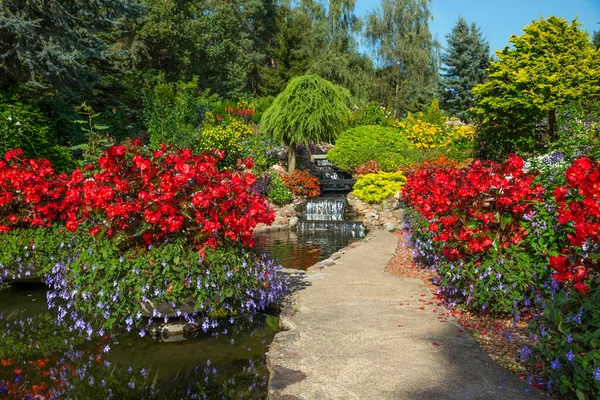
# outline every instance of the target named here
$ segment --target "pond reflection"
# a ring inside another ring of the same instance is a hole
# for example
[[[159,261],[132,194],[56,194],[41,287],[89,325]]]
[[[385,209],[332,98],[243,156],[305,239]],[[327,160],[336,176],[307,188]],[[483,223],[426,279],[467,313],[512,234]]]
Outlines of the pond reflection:
[[[136,399],[155,398],[159,399],[186,398],[242,398],[255,399],[264,398],[267,376],[263,361],[265,353],[278,327],[278,318],[265,314],[258,314],[252,325],[232,333],[225,328],[219,332],[177,342],[158,342],[149,337],[141,338],[137,333],[115,330],[91,339],[69,326],[57,326],[55,316],[47,310],[45,287],[28,285],[0,290],[1,327],[0,338],[0,398],[15,399]]]

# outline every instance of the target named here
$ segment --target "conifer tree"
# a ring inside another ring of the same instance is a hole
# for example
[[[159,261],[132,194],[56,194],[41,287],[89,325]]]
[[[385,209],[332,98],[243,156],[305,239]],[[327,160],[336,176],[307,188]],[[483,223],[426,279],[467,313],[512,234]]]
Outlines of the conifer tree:
[[[107,54],[107,47],[101,37],[102,33],[108,32],[118,24],[121,16],[134,12],[138,9],[128,0],[51,0],[13,0],[0,2],[0,84],[29,83],[39,87],[48,87],[60,90],[85,87],[94,77],[94,66],[91,60],[103,60]]]
[[[450,114],[459,118],[464,121],[470,120],[469,110],[472,106],[474,99],[471,90],[473,86],[484,82],[487,77],[487,69],[490,65],[489,44],[482,36],[480,29],[474,23],[469,26],[466,20],[459,16],[458,20],[451,33],[446,36],[448,45],[442,55],[442,68],[441,91],[442,108]]]

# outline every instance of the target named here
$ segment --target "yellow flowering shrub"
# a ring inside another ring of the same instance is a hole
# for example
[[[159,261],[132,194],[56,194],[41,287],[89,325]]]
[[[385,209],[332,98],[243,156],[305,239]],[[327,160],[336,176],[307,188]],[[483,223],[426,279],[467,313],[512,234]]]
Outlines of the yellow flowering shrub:
[[[195,143],[195,149],[198,153],[212,150],[210,149],[225,150],[225,166],[234,166],[239,158],[243,158],[243,149],[242,142],[254,133],[250,127],[239,121],[234,121],[228,124],[220,124],[207,127],[198,134]]]
[[[448,120],[443,118],[441,123],[433,123],[419,118],[421,113],[416,116],[409,114],[406,119],[402,121],[398,121],[395,125],[400,130],[402,135],[417,148],[422,149],[432,149],[449,147],[458,142],[471,141],[475,132],[475,127],[461,124],[455,117]]]
[[[381,172],[362,175],[358,178],[353,188],[353,193],[361,200],[370,203],[378,203],[387,198],[393,195],[400,190],[402,186],[406,183],[406,177],[402,172],[398,171],[399,172]]]

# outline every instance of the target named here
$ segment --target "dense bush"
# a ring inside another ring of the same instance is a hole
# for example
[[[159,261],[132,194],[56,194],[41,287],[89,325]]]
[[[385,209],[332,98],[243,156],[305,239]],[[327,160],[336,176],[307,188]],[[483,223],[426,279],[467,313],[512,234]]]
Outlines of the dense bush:
[[[220,124],[207,127],[197,134],[194,146],[194,150],[199,153],[215,150],[220,150],[224,151],[224,157],[221,161],[221,165],[229,168],[236,167],[238,159],[244,158],[244,154],[243,141],[250,137],[253,133],[250,127],[238,121],[233,120],[228,124]]]
[[[157,148],[163,143],[177,146],[181,148],[193,145],[193,139],[205,118],[206,112],[210,110],[210,104],[216,100],[209,92],[201,92],[197,79],[188,82],[166,83],[164,77],[159,76],[151,89],[144,93],[144,110],[143,117],[150,139],[150,147]]]
[[[596,364],[600,357],[600,280],[597,275],[588,281],[591,288],[587,294],[577,294],[565,287],[559,289],[558,285],[554,282],[554,291],[552,298],[539,302],[538,306],[543,309],[543,315],[533,323],[538,340],[530,362],[540,367],[539,373],[543,376],[550,378],[554,387],[560,394],[569,398],[586,399],[595,399],[600,393],[600,365]],[[531,348],[524,351],[529,354]]]
[[[353,188],[353,193],[361,200],[370,203],[375,203],[380,202],[398,192],[406,182],[406,178],[402,172],[392,172],[390,173],[382,172],[360,175]]]
[[[381,106],[378,102],[371,102],[365,105],[355,108],[352,112],[348,126],[353,127],[368,125],[377,125],[387,127],[392,126],[395,121],[393,111],[389,108]]]
[[[58,311],[59,319],[65,318],[77,327],[87,328],[83,322],[78,324],[77,315],[64,315],[65,307],[58,298],[72,301],[83,316],[101,316],[102,325],[110,327],[119,322],[129,330],[140,323],[145,310],[153,310],[151,317],[166,321],[170,318],[156,310],[156,305],[168,303],[171,317],[185,316],[190,318],[192,311],[203,316],[202,330],[206,331],[225,318],[244,318],[258,310],[263,310],[281,294],[282,287],[276,276],[276,267],[271,261],[260,259],[251,252],[243,253],[232,247],[208,250],[200,257],[187,240],[177,239],[164,243],[158,243],[147,251],[141,252],[134,250],[121,252],[107,241],[80,243],[76,239],[72,246],[72,257],[59,261],[45,279],[53,291],[49,295],[51,306]],[[193,304],[193,310],[185,309],[186,304]]]
[[[403,192],[404,200],[416,211],[411,222],[419,240],[418,247],[434,265],[441,277],[443,290],[452,301],[461,302],[471,308],[499,313],[514,312],[517,305],[533,295],[532,286],[541,286],[549,274],[545,260],[533,259],[520,249],[524,237],[528,234],[528,229],[520,223],[541,199],[543,188],[534,183],[535,173],[523,173],[523,162],[518,156],[511,156],[505,164],[474,162],[470,167],[460,168],[426,167],[408,176]]]
[[[309,171],[303,170],[295,170],[291,173],[282,175],[283,182],[294,195],[299,196],[304,196],[310,199],[320,195],[320,184],[319,180],[311,175]]]
[[[409,113],[405,119],[394,124],[395,127],[399,128],[401,134],[416,148],[423,152],[434,154],[441,152],[452,159],[463,160],[472,156],[473,148],[473,137],[476,129],[472,126],[463,124],[461,121],[455,118],[450,118],[445,114],[439,110],[438,103],[435,101],[425,112],[421,112],[414,114]]]
[[[589,101],[576,104],[570,104],[560,109],[557,115],[557,135],[556,139],[548,143],[548,148],[552,151],[556,151],[564,153],[568,155],[576,155],[598,153],[600,137],[600,102],[596,101]]]
[[[328,160],[341,170],[351,172],[362,165],[369,161],[375,161],[383,171],[391,172],[401,165],[408,165],[416,160],[419,156],[412,145],[398,133],[397,129],[377,126],[362,126],[344,131],[338,138],[334,146],[327,155]]]
[[[236,316],[266,307],[283,288],[276,280],[276,268],[269,262],[243,252],[243,245],[253,246],[252,230],[258,222],[271,223],[274,217],[265,200],[250,190],[256,179],[250,174],[240,171],[218,170],[217,163],[222,154],[197,156],[188,150],[172,150],[163,146],[153,152],[134,141],[123,145],[110,147],[97,162],[70,174],[55,174],[47,160],[24,159],[20,149],[8,152],[0,163],[0,220],[7,250],[0,258],[0,277],[11,279],[40,273],[53,290],[49,298],[58,297],[76,306],[67,310],[62,302],[56,302],[59,319],[71,318],[75,328],[90,335],[91,326],[82,320],[82,314],[109,326],[118,321],[130,327],[140,321],[140,304],[150,300],[154,304],[167,301],[177,308],[189,297],[213,328],[217,317]],[[37,230],[31,228],[48,226],[54,222],[53,228]],[[241,167],[251,168],[251,159]]]
[[[268,190],[268,196],[275,204],[282,205],[287,204],[291,202],[293,198],[291,190],[287,187],[283,181],[282,177],[276,173],[271,173],[271,179]]]
[[[16,94],[10,97],[0,92],[0,155],[12,149],[19,148],[23,149],[26,157],[35,158],[45,158],[50,160],[59,171],[67,171],[74,167],[70,151],[59,145],[52,133],[51,121],[46,117],[38,107],[23,102],[20,95]]]
[[[600,356],[600,278],[597,260],[600,254],[600,209],[598,181],[600,180],[600,164],[590,157],[579,157],[567,168],[563,178],[558,182],[552,194],[557,204],[557,221],[562,229],[556,252],[551,256],[549,265],[552,269],[552,294],[539,301],[543,312],[534,325],[538,339],[533,361],[542,366],[544,375],[550,377],[561,394],[579,398],[596,398],[600,393],[600,366],[596,364]]]

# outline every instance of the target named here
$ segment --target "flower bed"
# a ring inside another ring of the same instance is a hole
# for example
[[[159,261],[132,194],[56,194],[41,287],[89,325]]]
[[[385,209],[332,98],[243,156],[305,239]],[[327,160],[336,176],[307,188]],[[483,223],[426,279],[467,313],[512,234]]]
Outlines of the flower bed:
[[[421,261],[434,270],[440,293],[451,305],[461,305],[468,310],[497,316],[510,315],[518,322],[522,317],[529,321],[535,343],[533,350],[527,346],[521,350],[522,361],[529,362],[536,374],[545,377],[544,385],[565,395],[581,398],[594,398],[600,391],[600,354],[598,325],[600,285],[597,262],[600,246],[600,207],[599,194],[600,166],[593,158],[582,156],[571,163],[560,154],[525,163],[514,154],[503,164],[475,162],[464,168],[426,166],[408,175],[402,196],[407,205],[406,219],[411,229],[411,240]]]
[[[277,279],[277,267],[271,261],[258,258],[245,249],[253,246],[252,232],[257,223],[271,224],[275,216],[265,199],[251,190],[255,180],[253,175],[244,171],[252,166],[251,160],[245,160],[238,170],[221,170],[217,165],[225,155],[218,151],[213,154],[194,155],[190,150],[173,150],[164,146],[152,152],[137,141],[109,148],[98,161],[70,174],[55,174],[48,161],[24,159],[20,150],[9,151],[0,163],[0,225],[5,245],[0,255],[0,278],[26,275],[36,267],[52,290],[48,299],[51,306],[55,304],[59,321],[67,320],[74,328],[91,336],[99,328],[86,321],[96,321],[108,327],[118,324],[130,328],[141,323],[140,302],[170,303],[176,316],[201,318],[204,331],[214,328],[224,320],[239,320],[269,306],[282,294],[285,285]],[[177,313],[183,302],[191,296],[194,300],[193,316]],[[155,313],[154,318],[168,318]],[[54,302],[59,297],[66,302]]]

